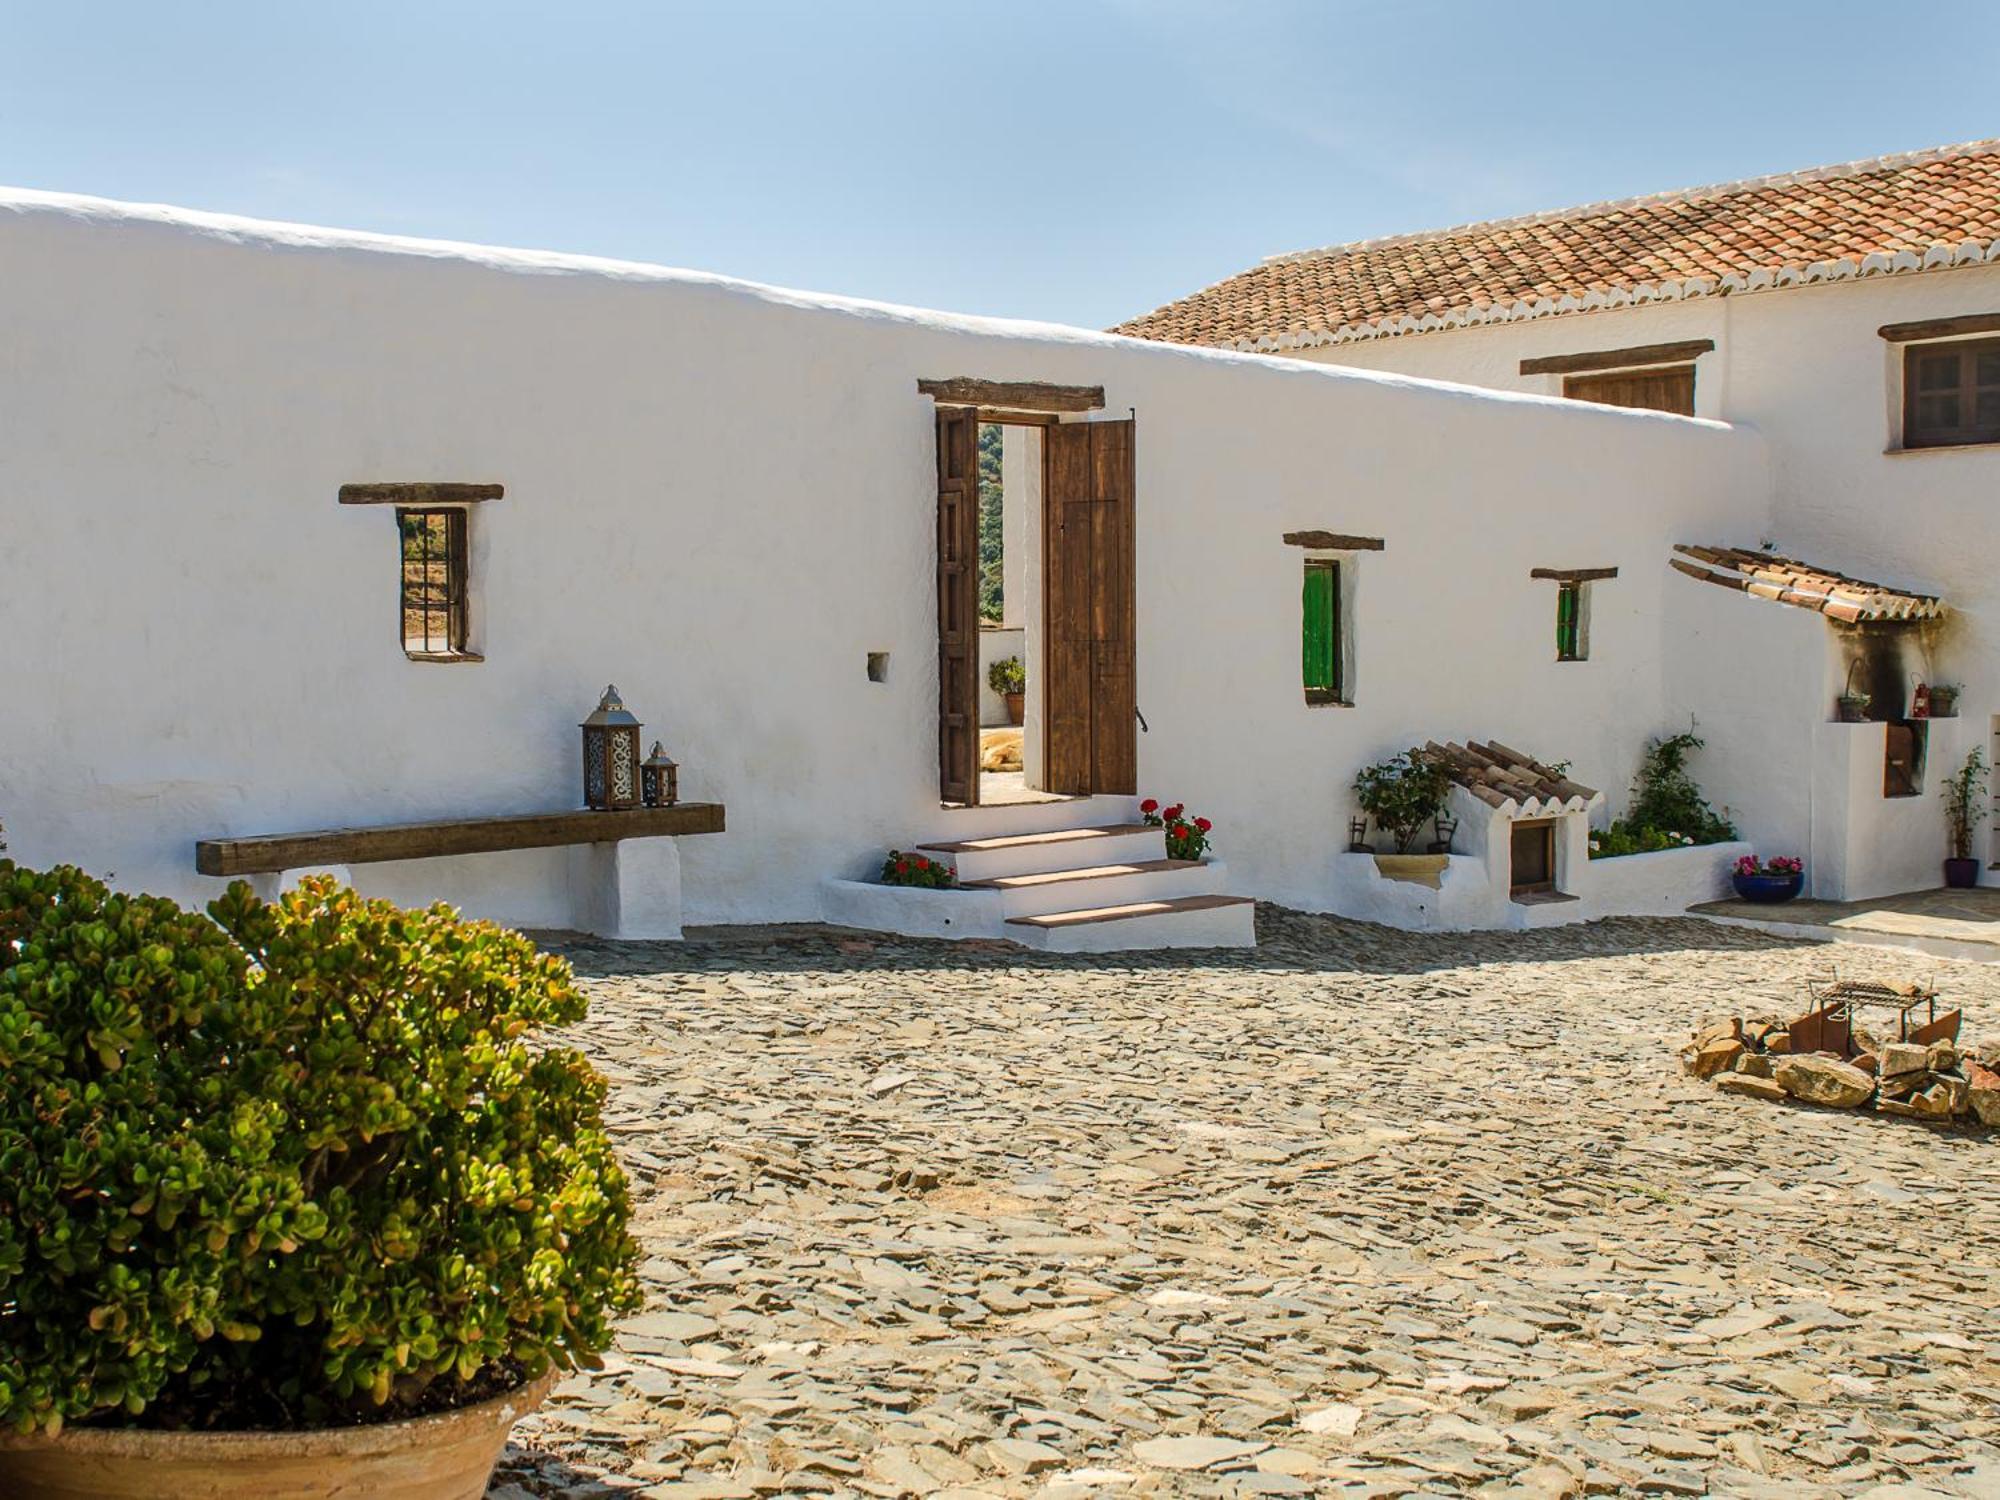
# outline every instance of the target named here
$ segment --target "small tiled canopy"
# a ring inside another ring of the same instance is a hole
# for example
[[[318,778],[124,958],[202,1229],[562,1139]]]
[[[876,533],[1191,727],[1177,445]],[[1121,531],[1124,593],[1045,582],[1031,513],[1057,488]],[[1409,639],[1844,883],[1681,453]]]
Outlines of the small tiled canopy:
[[[1600,797],[1600,792],[1573,781],[1554,768],[1496,742],[1430,743],[1424,747],[1424,753],[1443,764],[1451,780],[1486,804],[1513,817],[1531,817],[1583,811]]]
[[[1931,620],[1941,617],[1947,608],[1940,598],[1876,584],[1774,554],[1735,548],[1676,545],[1674,550],[1683,556],[1670,559],[1671,566],[1689,577],[1781,603],[1812,610],[1846,623]]]

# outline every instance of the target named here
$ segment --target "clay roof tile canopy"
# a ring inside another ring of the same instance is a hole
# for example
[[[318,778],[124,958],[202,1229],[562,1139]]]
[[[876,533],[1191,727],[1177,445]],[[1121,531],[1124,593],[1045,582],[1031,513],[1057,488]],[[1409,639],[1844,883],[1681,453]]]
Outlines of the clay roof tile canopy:
[[[1521,812],[1581,811],[1599,796],[1597,791],[1570,779],[1561,771],[1496,742],[1468,742],[1464,744],[1429,742],[1424,747],[1425,754],[1442,762],[1451,780],[1487,804],[1499,809],[1512,801]]]
[[[1732,548],[1676,544],[1670,566],[1688,577],[1775,602],[1812,610],[1849,624],[1888,620],[1917,621],[1939,619],[1947,610],[1939,597],[1874,583],[1769,552]]]
[[[1531,317],[1627,303],[1736,292],[1879,272],[1910,271],[2000,260],[2000,139],[1797,173],[1279,256],[1112,330],[1144,339],[1242,349],[1282,350],[1486,321]]]

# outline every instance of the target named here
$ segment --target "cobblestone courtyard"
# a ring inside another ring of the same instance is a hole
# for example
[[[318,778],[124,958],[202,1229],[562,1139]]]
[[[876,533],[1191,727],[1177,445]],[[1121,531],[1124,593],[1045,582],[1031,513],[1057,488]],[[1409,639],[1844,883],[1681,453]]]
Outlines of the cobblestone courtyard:
[[[1699,922],[1625,920],[1543,934],[1424,937],[1264,910],[1257,952],[1072,958],[805,932],[721,935],[681,947],[576,945],[568,950],[594,994],[586,1041],[614,1084],[609,1113],[635,1179],[649,1299],[598,1373],[573,1379],[518,1434],[491,1493],[700,1495],[1489,1494],[2000,1495],[2000,1143],[1974,1133],[1729,1097],[1679,1074],[1674,1051],[1698,1020],[1758,1008],[1794,1013],[1809,973],[1928,975],[1966,1009],[1968,1039],[2000,1033],[2000,970],[1869,950],[1793,945]]]

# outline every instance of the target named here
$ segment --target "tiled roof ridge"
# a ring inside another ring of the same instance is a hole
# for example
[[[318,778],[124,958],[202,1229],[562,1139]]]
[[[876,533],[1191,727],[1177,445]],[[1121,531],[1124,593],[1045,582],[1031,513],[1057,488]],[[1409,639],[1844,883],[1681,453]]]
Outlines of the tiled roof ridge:
[[[1775,188],[1846,178],[1922,165],[1932,161],[2000,153],[2000,136],[1981,140],[1700,186],[1599,201],[1568,207],[1340,243],[1264,256],[1261,264],[1295,263],[1377,249],[1394,248],[1566,220],[1582,219],[1679,202],[1702,201]]]
[[[1111,332],[1150,340],[1279,355],[1352,342],[1894,275],[2000,264],[2000,137],[1855,162],[1276,256],[1115,326]]]

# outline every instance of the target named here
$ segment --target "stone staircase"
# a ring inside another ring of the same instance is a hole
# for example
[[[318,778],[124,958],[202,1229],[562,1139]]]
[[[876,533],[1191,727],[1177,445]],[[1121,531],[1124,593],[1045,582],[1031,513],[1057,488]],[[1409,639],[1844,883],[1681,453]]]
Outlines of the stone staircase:
[[[825,916],[832,923],[917,936],[1003,939],[1052,952],[1105,952],[1160,948],[1254,947],[1254,902],[1225,894],[1227,872],[1222,862],[1167,859],[1163,830],[1133,820],[1129,799],[1098,798],[1064,804],[1044,816],[1063,820],[1062,825],[919,843],[913,851],[954,866],[959,888],[943,891],[920,890],[856,881],[827,882]],[[1117,821],[1068,821],[1092,813],[1111,812]]]

